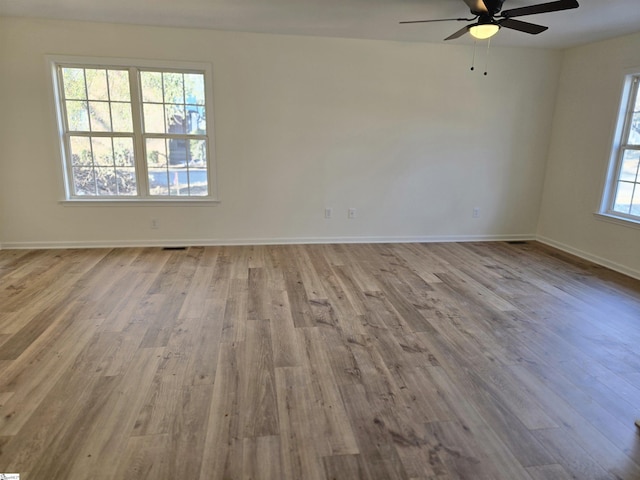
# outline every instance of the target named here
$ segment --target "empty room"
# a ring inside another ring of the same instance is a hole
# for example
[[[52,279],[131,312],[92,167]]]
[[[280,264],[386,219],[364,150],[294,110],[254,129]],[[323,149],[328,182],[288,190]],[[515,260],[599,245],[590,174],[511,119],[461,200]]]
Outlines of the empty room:
[[[323,0],[157,0],[0,0],[0,478],[25,480],[224,479],[325,480],[640,480],[640,11],[636,1],[560,0]]]

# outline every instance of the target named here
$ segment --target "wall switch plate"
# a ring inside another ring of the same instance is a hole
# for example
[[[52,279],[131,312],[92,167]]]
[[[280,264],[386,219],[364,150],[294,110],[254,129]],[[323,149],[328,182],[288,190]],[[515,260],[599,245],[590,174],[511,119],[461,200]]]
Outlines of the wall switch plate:
[[[158,229],[159,227],[159,223],[158,219],[151,219],[151,224],[150,228],[153,229]]]
[[[330,219],[332,216],[332,208],[327,207],[324,211],[324,218],[326,219]]]
[[[348,211],[348,218],[350,219],[352,219],[356,218],[357,214],[357,212],[356,208],[349,208]]]

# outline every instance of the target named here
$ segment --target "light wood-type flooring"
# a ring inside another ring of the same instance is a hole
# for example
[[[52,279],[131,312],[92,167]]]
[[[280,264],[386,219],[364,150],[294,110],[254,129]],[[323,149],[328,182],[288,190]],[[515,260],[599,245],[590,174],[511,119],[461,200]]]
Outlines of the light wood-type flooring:
[[[152,248],[20,251],[0,251],[0,472],[21,474],[21,480],[137,480],[296,479],[565,480],[640,479],[640,436],[633,422],[640,417],[640,282],[533,242],[522,244],[497,243],[314,245],[213,247],[172,250]]]

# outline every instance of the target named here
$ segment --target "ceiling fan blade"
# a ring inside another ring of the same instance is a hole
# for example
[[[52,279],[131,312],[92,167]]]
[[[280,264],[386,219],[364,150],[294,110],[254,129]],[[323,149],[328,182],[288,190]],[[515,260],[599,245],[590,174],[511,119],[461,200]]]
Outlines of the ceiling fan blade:
[[[503,11],[500,15],[505,18],[509,18],[559,11],[576,8],[580,7],[578,1],[574,0],[560,0],[547,3],[539,4],[526,7],[517,8]]]
[[[444,39],[445,41],[455,39],[460,37],[464,35],[469,30],[469,26],[465,26],[448,37]]]
[[[477,17],[473,18],[455,18],[441,19],[425,20],[405,21],[401,21],[398,23],[402,24],[421,23],[443,22],[446,21],[473,21],[477,19]]]
[[[535,35],[540,33],[548,29],[548,27],[535,24],[507,18],[502,20],[498,21],[498,24],[503,27],[527,33]]]

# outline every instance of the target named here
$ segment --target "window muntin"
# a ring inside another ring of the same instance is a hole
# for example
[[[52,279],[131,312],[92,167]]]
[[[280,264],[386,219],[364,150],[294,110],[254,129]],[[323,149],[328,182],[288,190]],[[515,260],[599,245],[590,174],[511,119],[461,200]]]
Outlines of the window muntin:
[[[640,78],[640,74],[636,73],[625,76],[625,86],[622,98],[616,136],[612,153],[612,159],[602,204],[601,213],[623,219],[640,222]]]
[[[121,65],[109,66],[61,62],[55,64],[58,106],[62,138],[67,198],[72,200],[87,199],[165,200],[212,199],[210,154],[207,99],[205,70]]]

